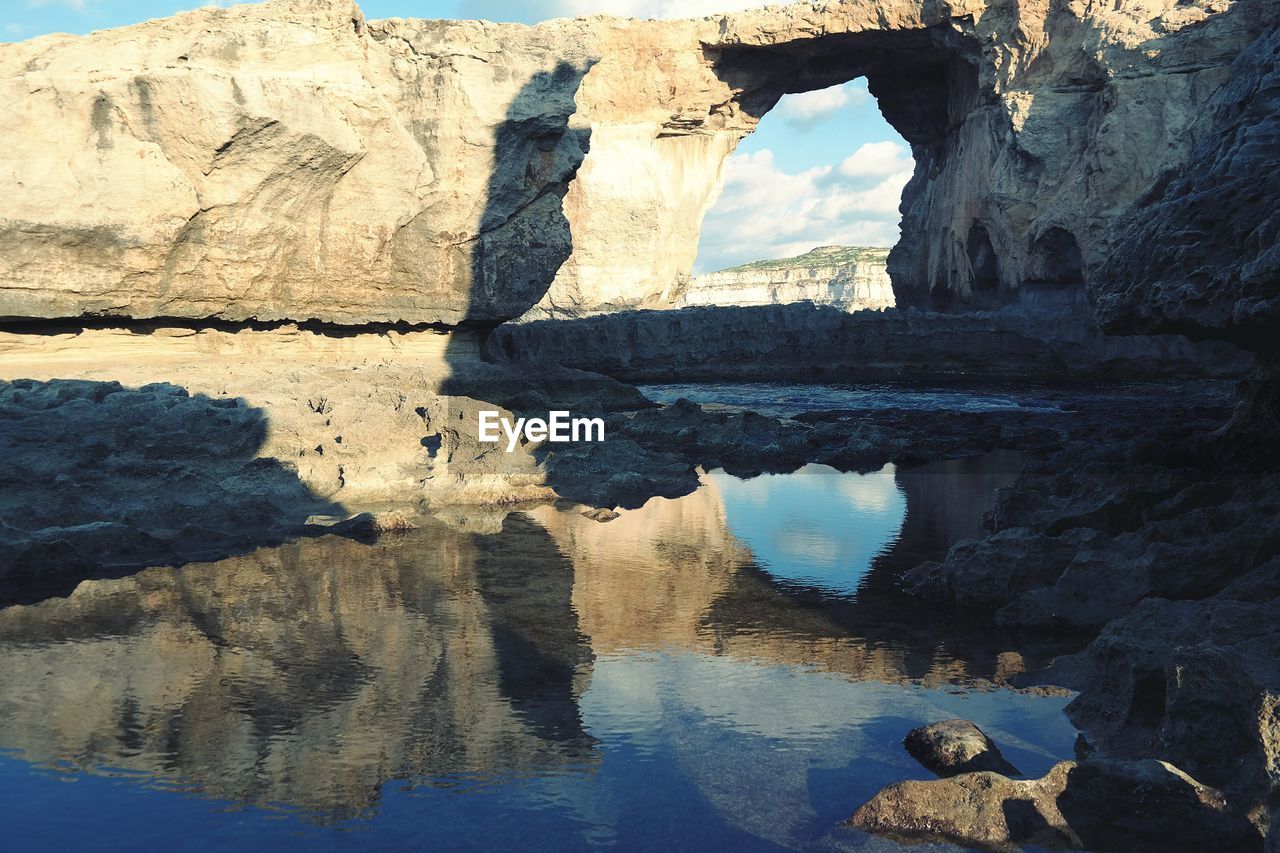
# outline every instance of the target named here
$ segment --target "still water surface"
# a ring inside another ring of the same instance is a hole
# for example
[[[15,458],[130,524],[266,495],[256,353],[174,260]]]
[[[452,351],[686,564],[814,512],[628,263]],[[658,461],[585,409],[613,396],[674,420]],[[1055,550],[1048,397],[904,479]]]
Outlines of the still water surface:
[[[71,597],[0,609],[0,809],[8,849],[409,849],[656,850],[897,849],[837,824],[888,781],[929,776],[902,751],[901,738],[912,726],[952,716],[973,719],[1001,743],[1012,762],[1033,775],[1071,753],[1074,732],[1061,713],[1067,697],[1014,691],[1004,679],[1043,664],[1047,654],[929,613],[893,590],[896,572],[978,531],[982,512],[1016,472],[1016,457],[992,456],[860,475],[815,466],[745,481],[711,471],[695,493],[676,500],[656,499],[605,524],[582,516],[580,506],[545,506],[505,515],[460,515],[369,545],[330,535],[207,564],[147,569],[120,580],[84,581]]]
[[[1048,389],[1039,395],[1029,394],[1025,383],[1015,386],[988,385],[925,386],[920,384],[870,383],[845,384],[829,383],[755,383],[710,382],[706,383],[639,385],[643,395],[656,402],[670,404],[683,397],[710,409],[749,410],[772,417],[790,417],[800,413],[836,410],[869,410],[900,409],[922,411],[993,412],[1006,411],[1058,412],[1062,410],[1063,396]]]

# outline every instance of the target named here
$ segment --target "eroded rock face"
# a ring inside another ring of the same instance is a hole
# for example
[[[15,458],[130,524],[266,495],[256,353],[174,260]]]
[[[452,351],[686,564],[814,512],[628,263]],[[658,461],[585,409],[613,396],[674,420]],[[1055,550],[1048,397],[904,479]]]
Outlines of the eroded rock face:
[[[670,300],[670,308],[713,305],[734,306],[782,304],[805,301],[818,305],[829,305],[849,312],[867,309],[878,310],[895,305],[892,287],[886,267],[888,249],[836,246],[818,248],[798,257],[752,263],[695,277]]]
[[[1025,466],[1016,487],[1001,494],[991,518],[995,532],[979,540],[957,543],[943,561],[925,563],[904,573],[907,591],[973,611],[993,613],[996,624],[1057,632],[1072,630],[1098,634],[1084,652],[1058,661],[1047,680],[1082,691],[1067,710],[1091,749],[1104,756],[1166,759],[1229,796],[1237,810],[1265,828],[1275,807],[1280,753],[1280,637],[1274,616],[1280,612],[1280,573],[1274,517],[1280,491],[1270,442],[1233,446],[1223,427],[1223,411],[1185,404],[1172,422],[1151,409],[1145,421],[1124,426],[1114,418],[1091,444],[1079,434],[1056,453]]]
[[[567,125],[588,59],[569,47],[562,53],[539,46],[526,30],[466,22],[436,35],[436,51],[416,62],[411,47],[398,39],[378,42],[351,0],[278,0],[269,4],[202,10],[79,38],[54,35],[0,48],[0,90],[12,108],[1,132],[0,318],[114,316],[326,321],[347,324],[393,321],[424,323],[492,322],[518,314],[541,295],[571,248],[560,201],[587,143]],[[506,60],[489,66],[485,53],[504,53]]]
[[[1212,131],[1202,140],[1189,168],[1169,176],[1122,219],[1124,232],[1109,263],[1091,285],[1097,299],[1100,318],[1114,331],[1175,331],[1230,340],[1248,348],[1274,352],[1277,348],[1276,324],[1280,319],[1280,216],[1274,203],[1280,192],[1280,31],[1274,28],[1252,43],[1231,67],[1231,80],[1217,96]]]
[[[1230,63],[1275,20],[1274,3],[1126,0],[1095,12],[1000,0],[856,2],[778,7],[692,21],[561,20],[530,27],[479,22],[398,20],[367,24],[350,0],[277,0],[267,4],[198,11],[81,38],[50,36],[0,48],[0,92],[12,111],[0,134],[0,317],[160,316],[429,323],[494,322],[518,315],[538,301],[549,311],[639,303],[666,292],[692,265],[702,215],[715,199],[727,156],[781,96],[866,76],[887,118],[913,147],[918,169],[904,196],[904,235],[889,262],[900,302],[989,303],[1031,281],[1078,288],[1111,247],[1115,219],[1222,130],[1209,107],[1230,78]]]

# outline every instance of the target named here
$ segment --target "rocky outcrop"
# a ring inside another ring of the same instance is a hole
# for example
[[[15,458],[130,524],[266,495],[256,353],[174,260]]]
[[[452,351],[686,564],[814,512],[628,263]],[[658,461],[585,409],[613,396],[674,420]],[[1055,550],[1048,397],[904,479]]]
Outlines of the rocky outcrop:
[[[1230,79],[1213,102],[1215,108],[1205,120],[1212,125],[1185,169],[1166,173],[1159,184],[1122,218],[1122,234],[1108,263],[1091,285],[1100,318],[1112,332],[1171,331],[1230,340],[1247,348],[1275,352],[1278,347],[1277,325],[1280,321],[1280,217],[1274,204],[1280,190],[1280,29],[1273,28],[1247,47],[1230,68]]]
[[[1082,691],[1067,712],[1082,731],[1086,748],[1105,756],[1166,759],[1230,796],[1237,810],[1265,829],[1276,798],[1280,680],[1275,614],[1280,612],[1280,545],[1272,521],[1280,492],[1271,442],[1240,445],[1240,436],[1222,428],[1222,413],[1188,405],[1172,420],[1152,410],[1144,423],[1112,423],[1090,442],[1078,434],[1057,452],[1026,466],[1016,486],[1002,493],[991,519],[994,531],[984,538],[956,544],[942,562],[924,564],[904,573],[905,587],[922,597],[989,614],[1003,626],[1095,637],[1083,653],[1060,661],[1045,679]]]
[[[798,257],[756,262],[695,277],[671,296],[670,307],[771,305],[806,301],[818,305],[827,305],[849,312],[867,309],[876,310],[894,306],[892,286],[886,269],[887,249],[833,246],[818,248]]]
[[[988,771],[1007,776],[1020,775],[1019,771],[1005,759],[998,746],[972,722],[965,720],[945,720],[914,729],[908,733],[903,744],[908,753],[930,771],[942,777],[949,777],[963,773]]]
[[[1066,711],[1083,732],[1090,748],[1107,755],[1131,757],[1159,754],[1233,796],[1264,831],[1275,808],[1280,751],[1280,633],[1275,621],[1280,609],[1280,558],[1273,558],[1215,595],[1198,601],[1149,597],[1124,616],[1107,625],[1083,653],[1056,663],[1052,678],[1083,689]]]
[[[946,842],[988,850],[1011,851],[1028,844],[1056,849],[1158,851],[1174,849],[1262,851],[1262,837],[1247,821],[1229,812],[1223,796],[1164,761],[1088,761],[1058,763],[1040,780],[1014,781],[994,772],[977,772],[927,782],[907,781],[888,786],[855,812],[848,824],[866,831],[917,841]]]
[[[330,522],[396,504],[412,509],[453,504],[504,504],[555,497],[529,445],[508,453],[477,440],[478,410],[509,412],[510,405],[542,413],[565,406],[583,415],[650,404],[635,389],[593,374],[550,368],[531,373],[482,363],[472,334],[417,331],[332,335],[288,325],[272,329],[157,327],[151,329],[89,328],[0,333],[0,444],[9,462],[0,473],[0,575],[29,576],[215,558],[300,534],[315,515]]]
[[[1077,289],[1111,250],[1116,217],[1222,132],[1208,107],[1231,77],[1230,63],[1274,21],[1274,3],[1125,0],[1097,11],[1000,0],[850,2],[776,7],[693,21],[629,21],[600,17],[523,26],[480,22],[397,20],[368,24],[350,0],[277,0],[266,4],[202,10],[84,37],[50,36],[0,47],[0,92],[11,113],[0,134],[0,318],[115,316],[458,324],[514,318],[540,299],[548,311],[637,303],[667,291],[692,265],[701,217],[715,198],[727,155],[782,96],[865,76],[885,115],[911,145],[918,167],[903,200],[905,237],[889,258],[899,303],[992,301],[1032,280]]]
[[[0,134],[4,155],[0,215],[0,317],[149,317],[433,323],[500,320],[518,313],[540,296],[571,247],[559,200],[583,156],[585,140],[567,125],[587,62],[519,46],[521,29],[512,28],[510,48],[521,67],[493,71],[459,39],[427,61],[415,62],[408,44],[381,45],[351,0],[279,0],[273,3],[198,11],[79,38],[52,36],[0,47],[0,89],[13,109]],[[458,30],[483,43],[487,27],[474,23]]]
[[[954,375],[1059,380],[1065,376],[1119,378],[1242,377],[1254,368],[1254,359],[1247,353],[1223,342],[1193,342],[1176,335],[1112,337],[1103,334],[1088,315],[1080,294],[1068,300],[1024,292],[1025,302],[998,311],[949,314],[926,312],[913,308],[850,313],[827,306],[804,304],[633,311],[569,320],[540,321],[502,325],[486,341],[486,352],[494,360],[516,364],[554,363],[603,373],[629,382],[676,382],[703,379],[897,380],[907,376]]]

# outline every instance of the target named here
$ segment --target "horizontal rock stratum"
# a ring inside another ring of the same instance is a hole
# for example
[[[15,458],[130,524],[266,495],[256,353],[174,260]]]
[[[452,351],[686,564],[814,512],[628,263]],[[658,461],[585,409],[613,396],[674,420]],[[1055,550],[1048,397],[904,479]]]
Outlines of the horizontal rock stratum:
[[[712,305],[739,306],[781,304],[806,301],[819,305],[830,305],[846,311],[894,307],[894,295],[886,267],[887,249],[871,247],[823,246],[797,257],[755,262],[694,277],[674,294],[669,306],[677,308]]]
[[[0,91],[7,117],[0,129],[0,319],[111,316],[446,324],[499,322],[540,303],[550,310],[643,303],[689,272],[703,215],[717,197],[727,156],[781,96],[865,76],[886,117],[911,145],[918,168],[903,197],[904,236],[888,262],[899,304],[998,301],[1028,281],[1083,285],[1116,243],[1114,224],[1138,202],[1148,203],[1224,125],[1213,116],[1232,63],[1275,22],[1275,4],[1267,0],[1123,0],[1101,5],[989,0],[860,0],[775,7],[688,21],[635,21],[598,16],[529,26],[469,21],[366,20],[350,0],[277,0],[272,3],[197,11],[83,37],[56,35],[0,46]]]

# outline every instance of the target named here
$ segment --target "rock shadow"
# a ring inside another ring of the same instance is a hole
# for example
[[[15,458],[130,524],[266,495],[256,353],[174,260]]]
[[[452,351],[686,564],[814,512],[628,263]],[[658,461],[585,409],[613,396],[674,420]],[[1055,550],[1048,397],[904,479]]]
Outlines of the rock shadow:
[[[485,780],[543,772],[588,773],[600,760],[598,744],[583,726],[577,704],[590,679],[593,657],[571,605],[572,569],[543,529],[512,517],[498,536],[462,532],[430,519],[418,530],[370,545],[335,536],[314,537],[177,570],[156,567],[116,581],[84,583],[69,596],[0,611],[0,745],[32,763],[68,771],[113,768],[159,786],[177,786],[211,799],[297,809],[306,821],[321,824],[373,816],[389,780],[404,780],[406,788],[456,787],[461,776]]]
[[[144,566],[175,564],[242,553],[298,535],[311,514],[346,514],[342,506],[313,495],[286,463],[257,456],[269,433],[266,413],[238,398],[210,398],[164,382],[129,389],[116,382],[56,379],[49,381],[19,380],[0,383],[0,445],[7,464],[0,468],[0,606],[68,594],[82,579],[121,576]]]
[[[468,303],[463,309],[460,327],[452,336],[444,356],[451,372],[441,389],[444,394],[473,397],[495,393],[493,372],[481,368],[483,343],[492,329],[507,318],[502,308],[517,304],[531,307],[548,291],[560,267],[572,255],[572,235],[562,202],[589,149],[591,129],[570,127],[570,122],[577,109],[576,95],[594,60],[579,64],[560,62],[553,69],[535,72],[516,94],[493,135],[494,160],[475,235],[457,244],[456,272],[469,278]],[[511,388],[497,388],[497,394],[511,394]]]

